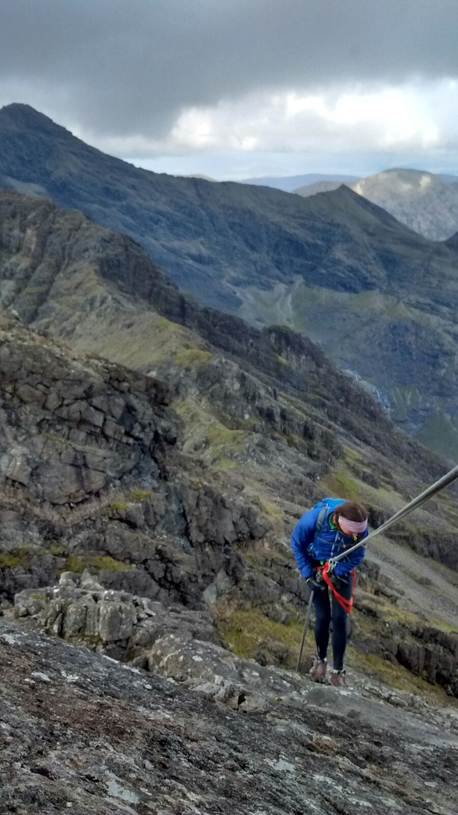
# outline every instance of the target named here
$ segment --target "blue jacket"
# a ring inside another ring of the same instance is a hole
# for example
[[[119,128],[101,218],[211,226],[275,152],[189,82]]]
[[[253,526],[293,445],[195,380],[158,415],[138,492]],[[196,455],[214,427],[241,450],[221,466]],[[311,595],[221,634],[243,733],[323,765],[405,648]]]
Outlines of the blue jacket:
[[[338,529],[331,528],[330,521],[337,505],[344,503],[344,499],[334,498],[326,498],[302,516],[293,530],[291,537],[291,547],[302,577],[307,578],[313,574],[313,561],[325,561],[340,554],[344,551],[368,536],[368,530],[357,537],[347,536]],[[361,563],[365,555],[365,546],[360,548],[337,563],[334,571],[337,576],[343,576]],[[316,530],[317,521],[323,506],[327,507],[321,530]]]

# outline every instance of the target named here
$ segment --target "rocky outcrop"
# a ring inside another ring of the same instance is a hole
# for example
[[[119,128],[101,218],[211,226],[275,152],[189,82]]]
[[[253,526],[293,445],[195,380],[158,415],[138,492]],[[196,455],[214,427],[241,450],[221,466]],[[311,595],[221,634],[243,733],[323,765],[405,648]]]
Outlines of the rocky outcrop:
[[[261,645],[258,651],[256,665],[229,653],[209,611],[193,611],[178,607],[167,609],[160,603],[121,591],[107,590],[86,572],[80,577],[71,573],[62,574],[58,585],[37,590],[31,589],[20,592],[14,597],[14,616],[31,622],[48,633],[88,645],[103,653],[175,679],[225,702],[263,706],[267,698],[283,693],[288,684],[273,667],[265,667],[267,662]],[[384,622],[378,637],[368,636],[359,625],[352,633],[352,644],[363,652],[375,653],[404,667],[433,684],[441,685],[458,698],[458,633],[448,633],[429,626],[413,628],[407,624]],[[295,664],[299,642],[295,649],[285,648],[269,654],[269,662]],[[369,601],[364,601],[360,589],[356,596],[356,607],[370,615],[377,617],[377,608]],[[272,602],[269,613],[272,618],[284,622],[280,611]],[[291,679],[289,693],[296,689]],[[264,589],[262,600],[268,600]]]
[[[176,425],[165,412],[169,389],[157,380],[102,361],[77,358],[44,338],[36,338],[10,318],[4,318],[0,341],[0,375],[2,383],[0,446],[0,520],[2,527],[2,548],[0,554],[0,595],[10,599],[19,589],[51,584],[66,567],[81,571],[86,566],[102,571],[109,586],[133,590],[150,597],[171,598],[190,603],[201,603],[203,593],[221,571],[234,583],[243,566],[232,545],[237,541],[263,536],[270,524],[261,518],[253,500],[244,500],[239,489],[207,482],[192,463],[175,455]]]
[[[195,611],[176,606],[168,609],[163,604],[123,592],[105,589],[86,572],[80,579],[76,574],[64,573],[58,585],[39,590],[25,590],[15,596],[13,613],[16,618],[48,633],[75,643],[85,644],[98,652],[172,679],[207,696],[215,701],[233,708],[246,710],[265,709],[280,695],[295,694],[299,684],[291,675],[288,679],[274,667],[262,667],[252,660],[241,659],[228,651],[209,611]]]

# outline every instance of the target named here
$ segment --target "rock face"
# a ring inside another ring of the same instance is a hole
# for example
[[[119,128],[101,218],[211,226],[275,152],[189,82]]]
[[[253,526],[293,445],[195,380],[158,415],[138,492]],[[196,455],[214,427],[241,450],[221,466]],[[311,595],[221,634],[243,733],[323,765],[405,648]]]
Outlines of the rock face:
[[[107,362],[76,358],[47,340],[35,337],[7,318],[0,336],[0,374],[2,385],[0,446],[2,551],[0,555],[0,595],[11,599],[19,589],[50,584],[65,567],[81,571],[86,565],[104,571],[107,581],[115,587],[132,589],[150,597],[167,597],[197,603],[221,570],[234,578],[242,566],[232,547],[235,541],[264,534],[270,524],[258,518],[251,502],[241,499],[239,491],[213,486],[186,472],[186,459],[175,460],[176,427],[165,411],[169,395],[164,384]]]
[[[1,808],[23,815],[33,812],[120,815],[151,813],[205,815],[236,813],[242,815],[290,815],[306,811],[321,815],[370,809],[378,815],[394,812],[404,815],[450,815],[458,807],[458,792],[455,769],[458,738],[456,711],[433,709],[401,694],[387,694],[375,685],[342,693],[333,688],[316,687],[304,679],[283,674],[285,692],[269,703],[265,712],[233,709],[210,702],[205,693],[190,692],[172,680],[144,673],[67,644],[26,631],[0,620],[0,659],[2,678],[2,718],[0,732]]]
[[[62,212],[49,202],[14,195],[0,197],[8,215],[3,221],[5,298],[38,327],[39,333],[30,332],[18,318],[3,313],[0,328],[0,372],[2,387],[0,446],[1,597],[9,601],[21,590],[50,586],[63,571],[96,573],[104,587],[161,601],[183,603],[195,609],[227,597],[232,609],[253,604],[266,619],[296,619],[307,594],[292,560],[288,542],[290,530],[303,510],[325,494],[353,495],[367,503],[375,526],[447,469],[447,465],[394,428],[373,398],[350,378],[338,373],[314,344],[280,327],[259,332],[235,318],[202,309],[177,291],[130,240],[97,227],[78,213]],[[438,501],[398,532],[401,540],[419,553],[457,568],[454,503]],[[383,658],[397,660],[397,652],[386,646],[381,613],[379,638],[366,639],[365,648]],[[289,647],[269,636],[266,643],[252,649],[280,662]],[[84,352],[98,349],[114,361],[108,362],[72,352],[50,338],[51,331]],[[144,285],[144,300],[134,296],[135,269]],[[455,625],[456,607],[451,600],[445,623]],[[442,586],[430,587],[431,602],[443,596]],[[440,669],[442,685],[449,686],[453,672]],[[396,641],[409,634],[410,628],[395,631]],[[168,318],[150,307],[153,300]],[[412,656],[413,669],[421,657]]]
[[[222,461],[234,466],[245,457],[258,464],[258,477],[265,481],[269,472],[273,473],[269,487],[275,494],[284,489],[286,499],[298,495],[298,505],[320,496],[313,483],[324,476],[349,443],[370,447],[369,466],[357,472],[376,487],[387,479],[393,488],[393,458],[431,480],[441,475],[448,466],[395,430],[377,401],[352,378],[338,373],[317,346],[286,329],[274,328],[257,331],[239,319],[200,307],[180,293],[130,240],[98,227],[77,213],[60,210],[49,202],[11,194],[0,194],[2,258],[0,265],[3,303],[16,307],[20,315],[42,331],[66,340],[81,351],[96,353],[169,381],[174,404],[185,424],[186,450],[213,464]],[[449,545],[450,533],[443,528],[439,544],[431,537],[422,549],[454,565],[456,548]],[[104,414],[89,403],[85,407],[96,421],[105,421]],[[111,417],[105,426],[123,435],[127,413],[120,417],[121,428],[115,429]],[[121,506],[122,520],[139,511]],[[94,486],[100,489],[104,477],[99,471]],[[74,405],[75,421],[79,423],[78,404]],[[333,481],[325,489],[338,490]],[[374,461],[374,450],[384,461]],[[411,483],[411,494],[421,490]],[[60,457],[71,455],[61,449]],[[341,489],[348,490],[348,479]],[[371,504],[376,495],[366,498]]]
[[[5,188],[51,197],[63,206],[76,207],[107,226],[135,237],[172,279],[206,305],[237,313],[256,325],[285,324],[317,341],[340,367],[351,370],[377,390],[390,407],[395,421],[444,455],[458,455],[456,353],[456,253],[450,245],[435,243],[415,234],[378,207],[344,187],[327,195],[305,199],[268,188],[235,184],[214,184],[200,179],[176,178],[145,172],[96,151],[27,106],[13,105],[0,111],[0,184]],[[140,274],[131,281],[141,296],[143,286]],[[24,162],[24,155],[34,156],[34,162]]]
[[[5,302],[18,308],[19,317],[3,313],[0,326],[0,374],[2,385],[0,446],[1,598],[8,602],[21,590],[50,586],[64,571],[96,573],[103,587],[166,603],[177,602],[195,609],[227,603],[226,616],[241,608],[246,616],[253,607],[261,627],[280,622],[278,631],[250,645],[252,655],[282,663],[291,657],[286,620],[298,621],[307,592],[292,560],[288,542],[289,532],[303,510],[325,494],[351,495],[368,503],[372,523],[377,524],[447,469],[447,465],[394,428],[376,401],[351,378],[337,372],[316,345],[284,328],[272,328],[260,332],[236,318],[203,309],[180,293],[129,239],[100,228],[78,213],[61,211],[50,202],[2,194],[4,253],[1,260]],[[440,500],[417,515],[414,523],[403,530],[405,544],[456,569],[454,503]],[[426,652],[402,657],[403,662],[444,686],[453,686],[454,662],[434,669]],[[382,612],[376,636],[359,638],[368,652],[397,663],[398,652],[387,645]],[[103,637],[113,624],[133,625],[133,615],[122,607],[104,622]],[[451,600],[444,622],[455,625],[456,607]],[[53,333],[79,350],[79,355],[50,339]],[[413,626],[392,631],[397,642],[410,635]],[[112,362],[87,357],[87,350],[108,355]],[[76,609],[69,630],[82,620],[83,611]],[[40,333],[28,330],[19,318],[22,314]],[[136,296],[134,280],[142,280],[142,297]],[[114,639],[114,653],[124,647]],[[371,591],[382,591],[376,580]]]
[[[284,329],[272,329],[261,333],[228,316],[200,309],[180,295],[129,240],[100,229],[76,213],[61,213],[51,203],[13,196],[13,216],[5,221],[9,247],[18,249],[3,268],[11,273],[9,297],[48,336],[51,328],[76,344],[94,342],[107,332],[107,352],[129,361],[134,344],[135,364],[149,375],[153,371],[168,383],[110,362],[76,355],[43,334],[34,334],[12,316],[3,315],[0,336],[0,373],[2,388],[0,449],[2,548],[0,555],[0,590],[3,599],[11,601],[16,593],[51,585],[63,571],[96,573],[105,588],[168,603],[179,602],[196,609],[226,597],[233,608],[253,604],[266,618],[293,619],[307,596],[290,555],[287,537],[305,502],[312,502],[325,492],[358,490],[358,497],[366,497],[375,523],[390,513],[390,490],[419,492],[421,485],[408,471],[413,467],[426,478],[444,472],[444,464],[394,429],[375,401],[348,378],[336,372],[314,345]],[[397,646],[412,635],[412,625],[385,628],[383,613],[376,636],[358,635],[361,649],[398,664],[453,690],[456,657],[416,639],[410,652]],[[404,531],[408,545],[449,565],[457,566],[451,505],[437,503],[433,519],[427,510],[418,517],[423,524]],[[87,623],[98,639],[122,624],[125,636],[111,641],[111,654],[125,652],[136,614],[122,605],[103,618],[102,630],[92,608],[74,608],[65,625],[57,612],[47,629],[70,632]],[[126,291],[134,267],[163,308],[199,326],[205,339],[144,309]],[[252,648],[264,661],[291,661],[291,648],[269,636]],[[107,269],[118,268],[120,289],[108,288]],[[333,461],[347,455],[351,478],[341,468],[333,475]],[[95,295],[97,334],[85,304]],[[33,294],[35,284],[46,291],[38,306]],[[135,348],[135,320],[140,320],[141,343]],[[78,280],[87,295],[74,303]],[[155,330],[145,344],[144,322]]]

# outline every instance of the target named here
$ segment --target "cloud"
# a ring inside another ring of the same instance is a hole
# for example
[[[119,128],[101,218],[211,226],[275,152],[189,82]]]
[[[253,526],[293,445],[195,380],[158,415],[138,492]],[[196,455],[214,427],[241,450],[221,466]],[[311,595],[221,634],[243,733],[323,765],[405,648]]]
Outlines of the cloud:
[[[382,4],[365,0],[153,0],[15,0],[2,0],[0,35],[0,79],[3,99],[12,91],[21,90],[22,101],[37,104],[64,123],[75,122],[86,133],[104,137],[129,135],[161,140],[176,124],[184,112],[230,103],[257,93],[296,92],[299,96],[318,93],[334,85],[377,84],[400,84],[419,76],[428,79],[458,76],[458,3],[454,0],[386,0]]]
[[[295,153],[357,153],[373,151],[389,154],[402,151],[419,154],[444,151],[458,145],[458,122],[453,113],[458,108],[458,83],[449,79],[423,83],[414,82],[400,86],[371,88],[335,89],[318,93],[291,91],[249,94],[241,99],[222,101],[213,106],[192,107],[183,111],[163,139],[148,138],[138,134],[103,138],[97,143],[104,151],[141,160],[152,156],[220,153],[227,151],[243,154],[281,151]]]

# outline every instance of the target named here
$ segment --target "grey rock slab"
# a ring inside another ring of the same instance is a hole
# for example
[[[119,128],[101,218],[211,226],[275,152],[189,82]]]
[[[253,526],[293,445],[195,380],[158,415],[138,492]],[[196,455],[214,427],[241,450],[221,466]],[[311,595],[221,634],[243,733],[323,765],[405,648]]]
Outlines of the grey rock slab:
[[[0,703],[0,772],[2,779],[0,808],[22,815],[38,812],[56,815],[68,810],[83,815],[133,813],[219,815],[330,815],[371,810],[374,815],[397,813],[401,815],[450,815],[458,809],[456,769],[458,739],[445,745],[431,742],[429,728],[393,733],[390,723],[369,724],[309,702],[293,708],[281,707],[277,715],[257,713],[249,716],[213,703],[205,694],[191,692],[166,679],[147,674],[59,640],[31,632],[0,619],[0,663],[2,695]],[[32,673],[45,675],[49,681],[33,680]],[[401,723],[406,715],[403,708],[395,711]],[[34,687],[25,683],[25,678],[35,681]]]
[[[135,610],[131,604],[125,603],[118,603],[102,601],[99,605],[99,619],[98,632],[100,637],[103,642],[114,642],[120,640],[126,640],[131,636],[136,620],[136,615]]]

